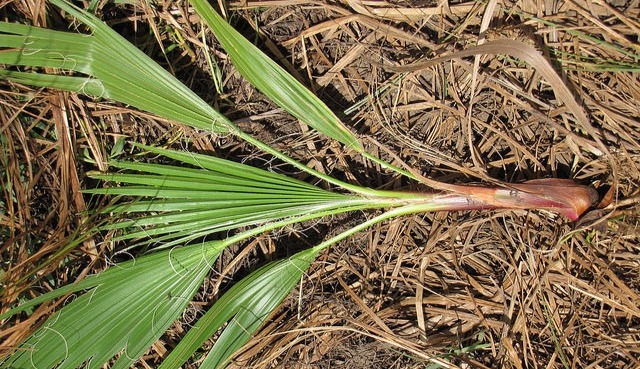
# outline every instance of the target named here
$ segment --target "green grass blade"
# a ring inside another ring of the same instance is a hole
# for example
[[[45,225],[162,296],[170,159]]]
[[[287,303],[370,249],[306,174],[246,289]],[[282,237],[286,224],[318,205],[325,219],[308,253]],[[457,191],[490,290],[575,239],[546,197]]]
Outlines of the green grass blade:
[[[325,104],[309,90],[234,29],[216,12],[206,0],[190,0],[192,4],[201,18],[205,20],[207,24],[230,56],[232,62],[241,75],[278,105],[303,122],[332,138],[360,152],[365,151],[355,136]]]

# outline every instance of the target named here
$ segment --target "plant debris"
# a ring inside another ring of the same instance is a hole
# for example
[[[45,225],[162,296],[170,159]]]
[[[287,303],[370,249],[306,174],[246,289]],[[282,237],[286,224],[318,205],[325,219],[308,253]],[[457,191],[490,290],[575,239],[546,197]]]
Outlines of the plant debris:
[[[607,190],[604,203],[577,202],[573,210],[560,211],[571,218],[597,204],[578,224],[547,211],[530,209],[451,212],[408,216],[384,223],[342,242],[324,253],[269,322],[236,357],[229,367],[274,368],[384,367],[389,368],[429,367],[429,362],[452,368],[566,368],[570,367],[635,368],[640,360],[640,89],[640,7],[637,1],[496,1],[478,2],[322,0],[230,1],[225,13],[235,27],[315,92],[363,139],[366,150],[400,166],[404,163],[426,178],[463,186],[510,184],[514,190],[530,191],[571,207],[573,187],[564,178]],[[3,311],[18,300],[32,297],[104,269],[120,247],[109,234],[83,241],[79,248],[61,251],[60,246],[77,233],[88,208],[96,199],[81,195],[80,190],[97,185],[84,175],[90,170],[105,170],[107,161],[132,155],[126,142],[170,146],[246,162],[308,181],[309,177],[231,137],[177,126],[117,104],[2,82],[0,118],[0,301]],[[190,14],[187,3],[169,2],[154,5],[144,2],[105,11],[102,17],[214,106],[255,136],[317,170],[352,183],[379,189],[425,191],[424,185],[399,176],[323,137],[281,111],[237,75],[215,38],[201,34],[201,23]],[[195,314],[232,281],[292,246],[312,245],[365,217],[356,214],[263,236],[227,252],[213,268],[225,274],[213,273],[192,304]],[[57,306],[45,304],[0,332],[0,353],[14,347]],[[37,25],[57,20],[27,0],[13,0],[0,5],[4,19]],[[156,367],[189,328],[190,318],[185,316],[142,359],[139,366]],[[543,71],[520,54],[533,49],[553,70]],[[201,51],[204,44],[216,58],[213,69]],[[546,180],[554,189],[539,187]]]

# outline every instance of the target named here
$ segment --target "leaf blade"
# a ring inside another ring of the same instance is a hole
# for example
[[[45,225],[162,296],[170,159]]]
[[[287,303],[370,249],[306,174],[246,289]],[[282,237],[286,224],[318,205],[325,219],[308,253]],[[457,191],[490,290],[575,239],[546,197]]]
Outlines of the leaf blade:
[[[119,359],[129,365],[147,349],[168,327],[178,317],[200,285],[210,266],[221,252],[224,245],[218,242],[159,252],[112,267],[92,281],[96,287],[73,301],[47,320],[46,324],[24,342],[21,347],[29,349],[18,351],[2,363],[3,367],[30,367],[34,363],[43,368],[75,368],[86,362],[90,368],[99,367],[118,353],[125,350],[132,356],[122,355]]]
[[[233,63],[239,73],[278,105],[303,122],[330,137],[359,152],[365,151],[363,147],[356,137],[322,101],[271,59],[234,29],[204,0],[190,0],[196,11],[206,22],[230,56]]]
[[[298,253],[288,259],[274,262],[266,265],[244,278],[223,295],[192,328],[165,360],[158,369],[175,369],[180,367],[191,355],[198,348],[226,322],[231,320],[201,365],[207,368],[219,368],[240,348],[248,341],[251,336],[263,323],[269,314],[279,305],[295,286],[306,270],[316,257],[320,250],[314,249],[309,249]]]

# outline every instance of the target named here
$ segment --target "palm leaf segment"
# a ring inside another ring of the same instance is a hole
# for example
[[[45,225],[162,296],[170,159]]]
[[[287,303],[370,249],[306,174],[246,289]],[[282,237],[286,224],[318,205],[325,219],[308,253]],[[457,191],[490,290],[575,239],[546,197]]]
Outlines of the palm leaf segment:
[[[168,119],[213,132],[227,132],[229,128],[228,120],[205,102],[156,63],[92,15],[81,11],[74,6],[58,0],[50,1],[64,9],[90,27],[92,34],[88,35],[55,31],[12,23],[0,22],[0,32],[3,41],[1,46],[7,48],[0,53],[0,63],[11,65],[18,65],[58,69],[77,72],[86,76],[53,75],[11,70],[0,70],[0,75],[18,82],[37,86],[50,87],[116,100]]]
[[[140,245],[159,247],[170,247],[187,243],[196,239],[202,239],[213,233],[249,226],[260,226],[252,232],[262,232],[274,226],[273,222],[294,222],[352,210],[390,206],[395,200],[368,199],[358,196],[330,192],[304,182],[282,175],[210,156],[167,150],[145,146],[140,146],[151,152],[163,155],[194,167],[177,166],[143,163],[119,162],[111,164],[117,168],[132,170],[138,173],[93,174],[93,177],[128,185],[85,191],[95,194],[125,195],[149,198],[105,208],[104,213],[129,213],[132,219],[112,224],[105,228],[126,230],[118,239],[138,239]]]
[[[0,22],[1,47],[5,48],[0,54],[0,62],[8,65],[53,68],[80,73],[86,76],[55,75],[7,70],[0,70],[0,75],[20,83],[66,90],[116,100],[168,119],[208,131],[218,133],[238,130],[232,123],[137,48],[116,33],[94,16],[63,0],[50,0],[50,2],[63,9],[89,27],[92,33],[88,35],[56,31],[12,23]],[[321,132],[358,151],[364,150],[356,138],[324,103],[312,93],[225,22],[206,1],[194,0],[193,4],[215,33],[232,58],[240,73],[275,102],[293,115]]]
[[[206,244],[189,246],[173,250],[167,250],[122,263],[75,285],[45,295],[5,314],[0,319],[47,299],[55,298],[62,293],[91,289],[67,305],[52,317],[22,344],[21,349],[0,364],[1,368],[55,368],[76,368],[85,363],[88,368],[98,368],[119,354],[121,354],[113,368],[127,368],[151,346],[181,314],[201,284],[204,277],[223,248],[220,243],[212,242]]]

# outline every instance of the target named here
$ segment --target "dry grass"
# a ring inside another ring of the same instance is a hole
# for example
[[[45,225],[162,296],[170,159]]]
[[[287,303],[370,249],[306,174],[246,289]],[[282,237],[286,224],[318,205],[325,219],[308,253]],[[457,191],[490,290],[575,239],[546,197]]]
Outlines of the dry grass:
[[[401,160],[426,175],[450,182],[509,181],[548,177],[578,178],[614,195],[611,204],[591,215],[593,220],[577,225],[549,213],[517,211],[432,214],[397,219],[335,246],[314,265],[300,287],[232,365],[236,367],[337,368],[431,368],[430,362],[446,367],[567,368],[636,368],[640,366],[640,107],[640,41],[640,4],[637,0],[503,1],[478,2],[322,0],[245,1],[228,3],[233,18],[248,36],[256,26],[265,50],[296,74],[336,111],[346,111],[345,120],[360,133],[372,153]],[[79,224],[87,205],[78,190],[88,185],[82,178],[88,156],[101,167],[120,137],[143,143],[175,143],[196,151],[239,157],[286,172],[269,158],[227,137],[211,137],[109,104],[90,102],[72,95],[2,84],[0,207],[3,305],[69,282],[103,266],[113,244],[89,239],[79,249],[60,254],[58,248]],[[213,39],[206,43],[220,64],[223,90],[217,95],[201,47],[200,25],[183,3],[166,2],[162,6],[112,7],[105,17],[130,36],[137,29],[137,44],[161,61],[163,52],[176,75],[248,130],[313,167],[357,183],[380,188],[421,188],[345,152],[284,115],[238,77]],[[258,239],[241,253],[244,258],[284,251],[289,244],[304,245],[366,215],[356,216]],[[436,56],[454,55],[480,44],[490,45],[514,39],[545,55],[552,69],[545,72],[521,55],[498,48],[476,57],[455,58],[428,66],[419,63]],[[152,368],[188,327],[188,316],[144,357],[143,364]],[[5,18],[37,22],[42,10],[29,7],[28,0],[4,3],[0,11]],[[51,306],[42,306],[28,321],[0,334],[5,346],[12,346]],[[204,300],[216,291],[221,281],[214,275],[200,295]],[[242,262],[229,256],[219,270],[235,271]]]

